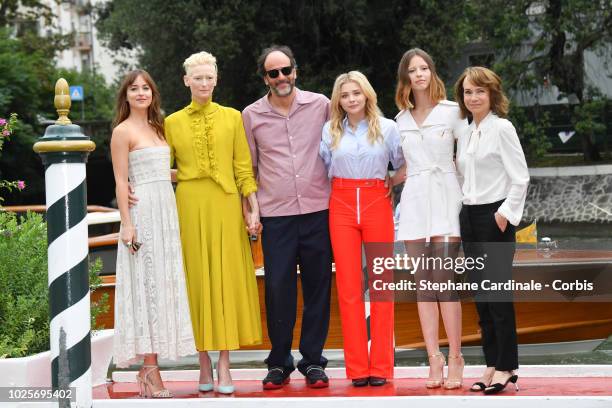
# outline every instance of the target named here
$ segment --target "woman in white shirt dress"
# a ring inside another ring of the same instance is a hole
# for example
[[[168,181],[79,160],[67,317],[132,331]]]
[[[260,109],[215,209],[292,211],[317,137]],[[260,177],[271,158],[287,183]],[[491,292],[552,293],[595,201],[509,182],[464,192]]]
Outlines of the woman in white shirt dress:
[[[503,118],[507,115],[509,103],[503,92],[500,79],[494,72],[482,67],[470,67],[465,70],[456,83],[455,90],[462,115],[472,119],[470,126],[461,136],[458,142],[457,159],[458,170],[463,177],[463,206],[460,214],[461,234],[466,257],[487,257],[483,271],[470,271],[470,279],[479,282],[486,279],[503,282],[512,278],[512,263],[515,250],[515,228],[521,220],[526,198],[529,176],[524,154],[515,129],[511,122]],[[482,345],[487,367],[480,380],[473,385],[471,390],[492,394],[500,392],[511,382],[516,386],[518,376],[512,372],[518,368],[518,351],[514,308],[511,292],[498,291],[487,293],[477,293],[475,297],[482,337]]]
[[[432,58],[423,50],[417,48],[406,51],[399,64],[396,103],[401,112],[395,117],[400,130],[406,166],[394,176],[394,183],[405,181],[400,203],[400,221],[397,239],[405,241],[408,255],[419,257],[424,250],[430,256],[444,256],[444,248],[449,256],[457,255],[460,239],[459,216],[462,196],[454,164],[454,145],[460,128],[467,125],[461,118],[458,104],[447,100],[444,84],[437,75]],[[461,355],[461,303],[454,298],[431,297],[421,291],[417,296],[419,316],[430,364],[429,378],[426,383],[426,388],[437,388],[443,385],[447,389],[461,388],[464,361]],[[448,379],[444,382],[443,369],[446,362],[439,348],[439,316],[441,312],[449,343],[449,360]],[[417,271],[417,279],[440,279],[445,272],[439,271]],[[444,275],[445,280],[454,278],[454,272]]]

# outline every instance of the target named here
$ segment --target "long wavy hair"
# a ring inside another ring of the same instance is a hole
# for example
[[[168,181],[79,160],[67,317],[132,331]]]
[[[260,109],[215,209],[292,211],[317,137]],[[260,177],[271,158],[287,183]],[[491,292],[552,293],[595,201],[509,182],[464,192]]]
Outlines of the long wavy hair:
[[[160,94],[156,85],[149,73],[141,69],[137,69],[126,74],[122,81],[116,98],[115,115],[112,124],[113,129],[129,117],[130,113],[130,107],[127,98],[127,91],[130,85],[134,83],[139,76],[148,84],[152,92],[152,99],[147,111],[149,124],[153,127],[157,135],[161,140],[165,140],[164,129],[164,119],[160,109],[161,102]]]
[[[330,131],[332,138],[332,143],[331,148],[334,149],[339,145],[343,132],[343,120],[346,114],[340,103],[341,93],[341,89],[343,85],[349,82],[355,82],[361,89],[366,98],[365,109],[365,116],[368,123],[368,140],[372,145],[378,140],[382,138],[379,118],[382,114],[377,104],[377,97],[376,93],[364,74],[358,71],[352,71],[339,75],[336,79],[334,85],[331,98],[331,108]]]
[[[408,73],[410,62],[415,56],[421,57],[427,64],[431,73],[431,78],[429,88],[429,94],[432,101],[436,103],[442,100],[446,99],[446,92],[444,84],[437,74],[435,63],[429,54],[420,48],[413,48],[404,53],[399,64],[397,74],[397,80],[395,102],[399,110],[413,109],[415,102]]]

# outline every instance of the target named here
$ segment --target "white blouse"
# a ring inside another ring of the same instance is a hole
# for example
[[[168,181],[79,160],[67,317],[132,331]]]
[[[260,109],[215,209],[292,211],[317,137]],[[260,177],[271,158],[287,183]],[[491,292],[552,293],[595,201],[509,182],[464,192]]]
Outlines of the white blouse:
[[[459,137],[457,151],[457,167],[459,172],[463,177],[462,191],[464,196],[463,203],[469,205],[489,204],[500,200],[505,199],[497,211],[515,226],[521,222],[529,180],[529,174],[524,154],[515,129],[511,122],[490,112],[481,122],[477,128],[473,121],[464,133]]]

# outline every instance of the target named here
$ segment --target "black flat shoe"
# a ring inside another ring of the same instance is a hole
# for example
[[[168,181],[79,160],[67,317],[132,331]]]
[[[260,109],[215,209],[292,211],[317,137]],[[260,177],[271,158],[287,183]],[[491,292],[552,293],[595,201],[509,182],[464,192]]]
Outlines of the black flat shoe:
[[[381,386],[385,384],[387,382],[385,378],[375,377],[370,377],[369,380],[369,384],[372,386]]]
[[[498,383],[492,384],[491,386],[487,387],[484,389],[484,393],[488,395],[492,394],[496,394],[504,390],[508,383],[513,383],[517,392],[519,389],[518,385],[516,384],[518,379],[518,375],[513,375],[507,379],[504,384]]]
[[[362,387],[367,386],[369,382],[369,378],[367,377],[363,378],[360,378],[352,379],[352,385],[356,387]]]

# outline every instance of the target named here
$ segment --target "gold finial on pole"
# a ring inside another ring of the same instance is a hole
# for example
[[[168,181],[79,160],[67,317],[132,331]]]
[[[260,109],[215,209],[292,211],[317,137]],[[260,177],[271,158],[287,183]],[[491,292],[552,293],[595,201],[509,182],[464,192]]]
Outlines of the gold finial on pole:
[[[57,80],[55,87],[55,93],[54,104],[56,109],[59,116],[55,123],[58,125],[67,125],[72,123],[68,116],[70,109],[71,105],[71,101],[69,93],[69,87],[68,83],[63,77]]]

